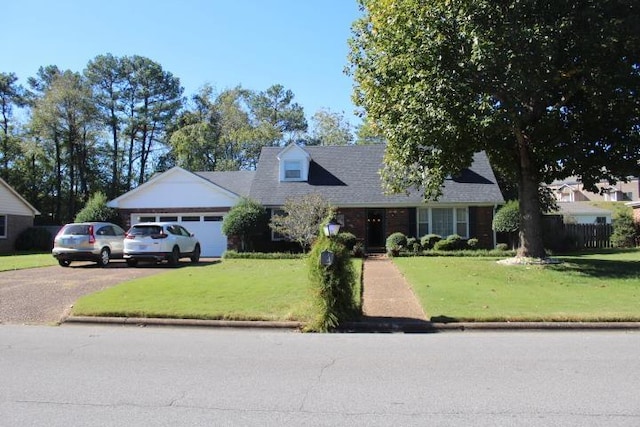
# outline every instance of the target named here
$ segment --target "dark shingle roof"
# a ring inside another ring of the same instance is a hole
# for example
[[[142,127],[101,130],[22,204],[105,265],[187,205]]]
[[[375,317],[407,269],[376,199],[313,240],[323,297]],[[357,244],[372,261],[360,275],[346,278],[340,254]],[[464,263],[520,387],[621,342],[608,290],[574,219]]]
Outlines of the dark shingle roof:
[[[248,197],[252,183],[253,183],[256,172],[254,171],[226,171],[222,172],[196,172],[197,175],[219,186],[240,196]]]
[[[358,145],[354,146],[327,146],[305,147],[311,158],[308,182],[279,182],[279,165],[277,157],[282,148],[278,147],[266,147],[262,149],[253,183],[251,187],[250,197],[266,206],[281,206],[288,197],[299,196],[313,192],[323,195],[332,205],[340,207],[365,206],[415,205],[422,204],[422,196],[416,192],[408,196],[403,194],[387,196],[383,193],[379,171],[382,167],[385,147],[381,145]],[[441,203],[496,204],[505,202],[485,153],[476,153],[473,165],[458,178],[445,181],[443,195],[437,200]]]

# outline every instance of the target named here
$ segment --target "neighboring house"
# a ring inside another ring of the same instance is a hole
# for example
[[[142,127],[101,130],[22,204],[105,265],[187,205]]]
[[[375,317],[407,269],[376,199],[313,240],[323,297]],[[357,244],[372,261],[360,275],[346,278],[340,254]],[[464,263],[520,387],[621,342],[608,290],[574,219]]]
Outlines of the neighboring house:
[[[18,235],[24,230],[33,226],[34,219],[35,215],[41,214],[11,187],[4,180],[0,178],[0,252],[9,252],[14,251],[15,241]]]
[[[173,220],[181,222],[203,242],[203,256],[219,256],[228,245],[233,246],[219,230],[221,217],[245,195],[265,206],[271,215],[280,210],[287,198],[313,193],[322,194],[337,210],[337,219],[343,223],[343,231],[351,232],[364,244],[367,251],[383,249],[387,235],[397,231],[417,237],[432,233],[444,236],[456,233],[465,238],[477,237],[482,247],[494,247],[495,239],[491,226],[496,206],[505,203],[485,153],[475,154],[473,165],[459,176],[445,181],[442,195],[437,202],[423,202],[421,194],[414,192],[407,194],[387,195],[383,193],[380,175],[385,147],[381,145],[300,147],[293,144],[284,148],[266,147],[262,149],[256,171],[222,172],[189,172],[177,167],[155,177],[146,183],[110,202],[110,206],[120,209],[121,215],[129,224],[149,220]],[[283,249],[288,247],[278,235],[266,230],[256,244],[256,249],[265,250]]]
[[[635,223],[638,230],[640,230],[640,201],[635,201],[637,202],[629,202],[625,204],[629,206],[633,209],[633,215],[634,223]]]
[[[612,213],[610,210],[604,209],[590,205],[588,202],[559,202],[557,203],[559,210],[550,214],[551,215],[561,215],[565,223],[588,224],[612,224]]]
[[[600,192],[595,193],[585,190],[581,181],[575,177],[571,177],[561,181],[555,181],[548,186],[552,191],[556,198],[560,202],[602,201],[633,201],[640,200],[640,186],[638,177],[630,177],[627,182],[618,182],[614,185],[610,185],[607,181],[603,181],[595,185]]]

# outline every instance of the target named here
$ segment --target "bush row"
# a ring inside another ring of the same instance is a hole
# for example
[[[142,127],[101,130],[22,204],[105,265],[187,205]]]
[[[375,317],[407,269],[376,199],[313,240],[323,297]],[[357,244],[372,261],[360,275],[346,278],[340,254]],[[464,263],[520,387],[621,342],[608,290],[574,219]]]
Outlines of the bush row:
[[[478,239],[474,238],[464,239],[460,236],[456,234],[451,235],[445,238],[439,235],[433,234],[429,234],[424,236],[419,239],[411,237],[409,238],[401,232],[394,232],[386,239],[386,250],[389,255],[397,255],[403,252],[407,252],[420,253],[421,251],[432,250],[438,252],[451,251],[474,250],[478,249]]]

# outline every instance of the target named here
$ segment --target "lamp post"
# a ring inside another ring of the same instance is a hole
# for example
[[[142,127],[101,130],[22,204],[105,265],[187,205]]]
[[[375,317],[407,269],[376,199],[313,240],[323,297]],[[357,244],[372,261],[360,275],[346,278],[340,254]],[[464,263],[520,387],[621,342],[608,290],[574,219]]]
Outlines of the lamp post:
[[[330,238],[336,236],[339,232],[341,225],[332,219],[328,223],[323,226],[323,231],[325,235],[326,236]]]
[[[337,235],[341,226],[336,222],[333,219],[323,226],[323,231],[324,235],[330,239]],[[328,267],[334,264],[335,257],[334,252],[327,250],[320,253],[320,262],[322,266]]]

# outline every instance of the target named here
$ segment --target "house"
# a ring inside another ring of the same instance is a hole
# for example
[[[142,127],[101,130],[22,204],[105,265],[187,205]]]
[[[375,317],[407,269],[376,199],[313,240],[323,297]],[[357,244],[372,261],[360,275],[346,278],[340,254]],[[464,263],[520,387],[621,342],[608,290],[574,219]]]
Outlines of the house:
[[[35,215],[41,214],[0,177],[0,252],[10,252],[14,250],[15,245],[15,241],[19,234],[26,229],[32,227]]]
[[[383,249],[387,235],[397,231],[417,237],[432,233],[443,235],[458,234],[466,238],[477,237],[482,247],[493,247],[496,241],[491,225],[496,206],[505,202],[485,153],[476,153],[472,166],[460,175],[446,180],[442,195],[437,202],[424,202],[420,193],[416,191],[406,194],[384,195],[379,172],[383,165],[384,145],[301,147],[293,144],[286,147],[263,147],[256,171],[219,172],[190,172],[178,167],[158,175],[146,183],[110,202],[109,206],[118,208],[123,219],[128,224],[142,221],[159,220],[179,221],[201,239],[203,256],[218,256],[229,246],[235,246],[221,232],[221,219],[244,196],[259,202],[272,214],[279,211],[287,198],[313,193],[322,194],[337,210],[338,220],[343,223],[343,230],[353,233],[364,245],[367,251]],[[281,250],[289,246],[277,235],[266,229],[256,244],[256,250]]]
[[[578,177],[570,177],[564,180],[555,181],[547,186],[552,190],[558,202],[604,201],[633,201],[640,200],[640,186],[638,177],[629,177],[627,182],[618,181],[615,185],[611,185],[606,181],[602,181],[595,185],[600,192],[594,193],[586,190]]]
[[[561,215],[565,223],[588,224],[612,224],[612,211],[594,206],[593,206],[587,202],[558,202],[557,205],[559,210],[550,214],[551,215]]]

